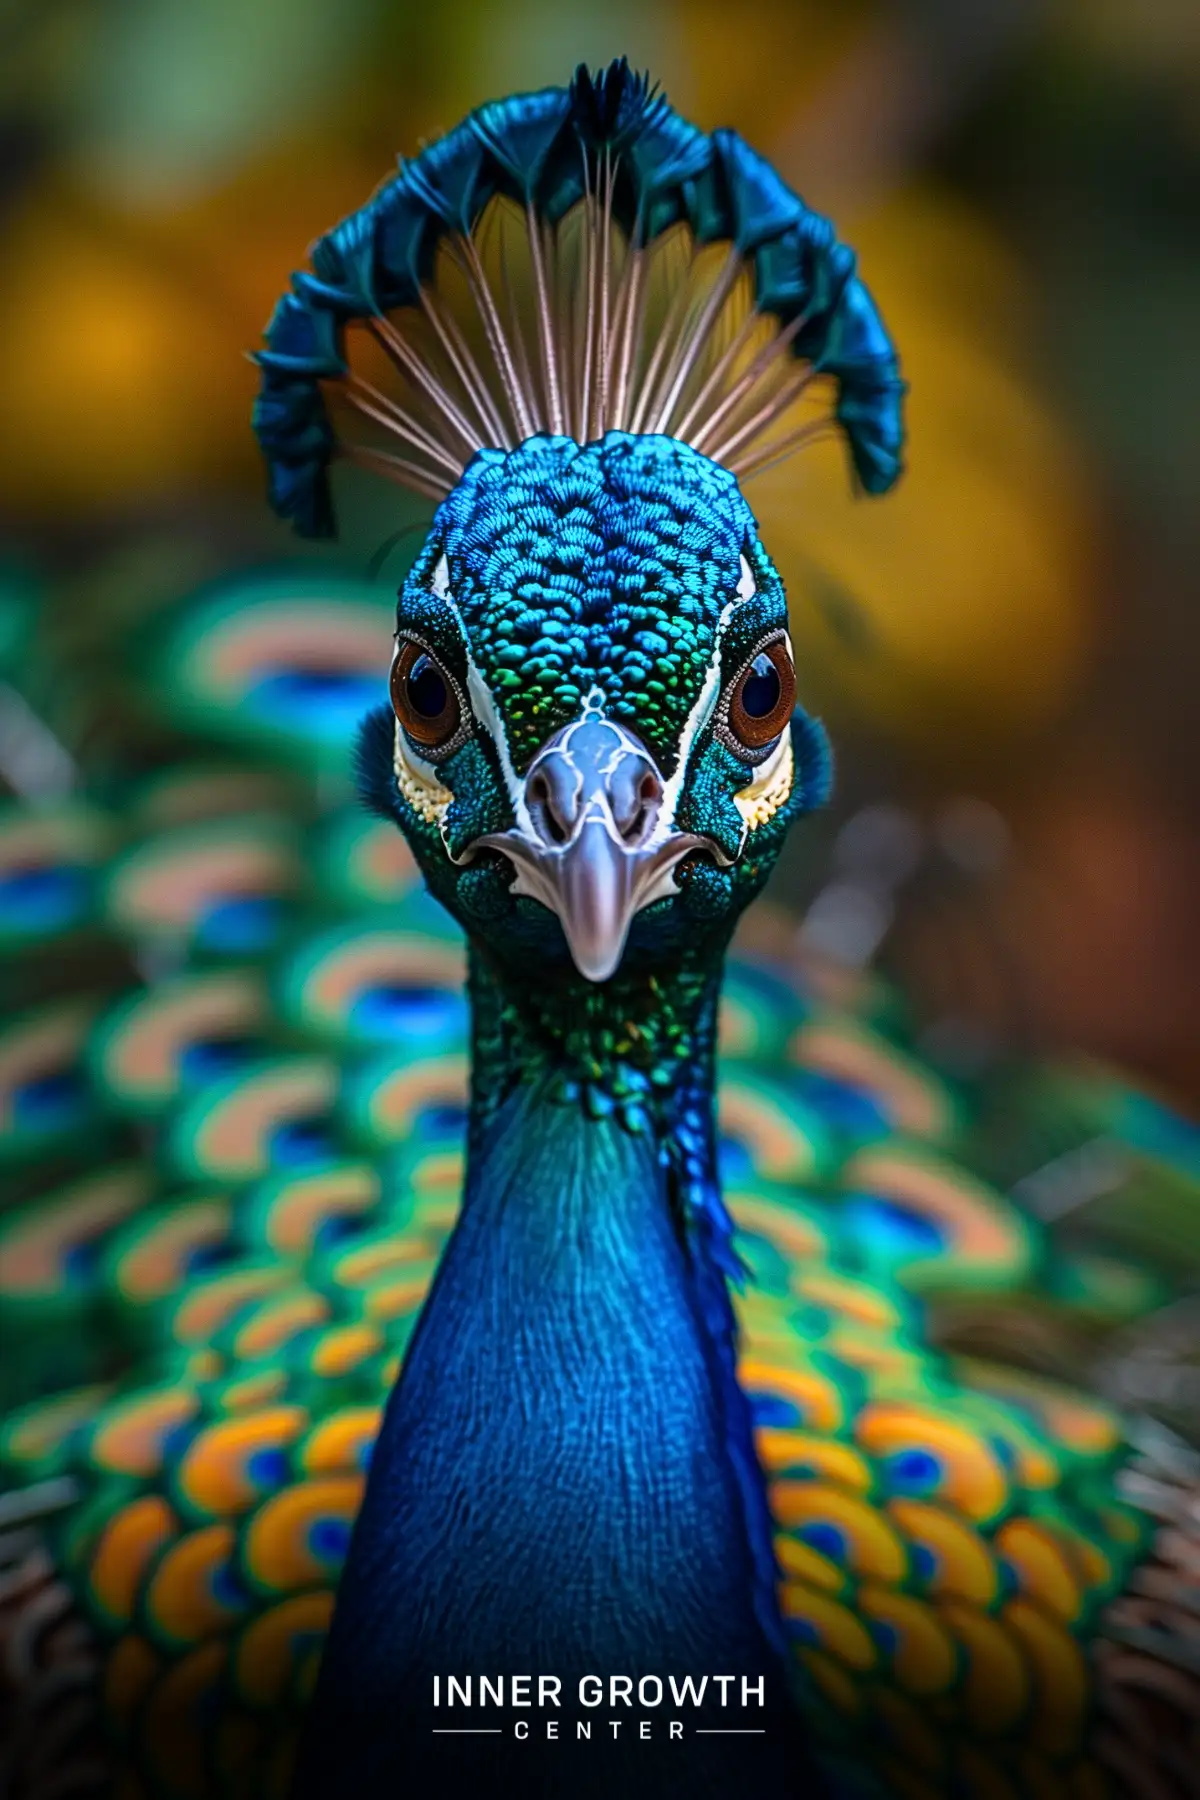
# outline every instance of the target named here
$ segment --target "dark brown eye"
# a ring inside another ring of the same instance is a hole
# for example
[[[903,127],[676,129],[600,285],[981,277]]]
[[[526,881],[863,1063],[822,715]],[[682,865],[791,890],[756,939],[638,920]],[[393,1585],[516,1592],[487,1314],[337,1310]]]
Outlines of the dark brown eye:
[[[398,719],[415,744],[427,750],[445,749],[459,731],[462,721],[462,708],[456,684],[431,654],[414,640],[401,640],[399,651],[393,663],[390,678],[391,700]]]
[[[739,673],[731,687],[725,714],[726,729],[736,745],[752,752],[760,751],[775,741],[787,726],[795,706],[795,674],[786,640],[781,636],[762,647]]]

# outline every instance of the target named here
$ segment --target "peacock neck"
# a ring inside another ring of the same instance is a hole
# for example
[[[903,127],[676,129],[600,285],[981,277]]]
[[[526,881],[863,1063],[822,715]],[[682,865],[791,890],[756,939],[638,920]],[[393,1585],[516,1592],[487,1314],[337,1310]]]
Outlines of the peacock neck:
[[[732,1245],[732,1224],[721,1199],[716,1136],[716,1061],[718,1006],[728,936],[699,933],[670,959],[647,964],[632,951],[612,979],[599,985],[560,968],[550,980],[528,963],[505,967],[475,944],[470,951],[469,988],[472,1011],[472,1080],[467,1195],[488,1183],[470,1179],[492,1142],[495,1118],[509,1096],[524,1089],[537,1092],[541,1101],[584,1120],[607,1120],[650,1146],[662,1179],[662,1200],[678,1238],[688,1284],[698,1309],[724,1425],[725,1448],[736,1483],[752,1562],[754,1605],[765,1634],[776,1649],[784,1647],[775,1596],[776,1573],[772,1526],[747,1403],[736,1380],[737,1330],[728,1283],[741,1272]]]
[[[611,1117],[630,1135],[650,1134],[666,1162],[694,1178],[715,1181],[712,1124],[715,1077],[716,1016],[724,945],[682,949],[671,964],[644,968],[630,958],[610,981],[599,984],[555,970],[553,977],[529,964],[501,965],[479,947],[471,948],[469,983],[473,1024],[471,1150],[474,1155],[504,1099],[520,1086],[539,1084],[548,1099],[594,1120]]]
[[[641,979],[635,971],[600,988],[513,978],[474,951],[471,966],[475,1054],[468,1164],[463,1204],[386,1415],[343,1583],[322,1677],[322,1706],[363,1745],[365,1793],[372,1770],[396,1773],[382,1746],[398,1712],[419,1717],[437,1675],[550,1671],[570,1687],[586,1674],[763,1673],[778,1704],[783,1691],[769,1527],[745,1402],[735,1381],[733,1320],[722,1262],[728,1243],[716,1180],[713,1105],[718,963],[696,955]],[[706,1772],[695,1769],[689,1791],[708,1792]]]

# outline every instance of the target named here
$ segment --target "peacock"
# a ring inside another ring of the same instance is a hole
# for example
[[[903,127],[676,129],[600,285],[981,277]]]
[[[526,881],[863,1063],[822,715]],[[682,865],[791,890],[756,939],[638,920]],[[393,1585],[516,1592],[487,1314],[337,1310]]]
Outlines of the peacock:
[[[0,1220],[0,1710],[6,1790],[19,1797],[115,1792],[124,1800],[382,1793],[469,1781],[483,1791],[1184,1800],[1200,1771],[1200,1470],[1186,1385],[1140,1397],[1179,1428],[1118,1409],[1100,1390],[1150,1340],[1179,1374],[1178,1322],[1199,1263],[1195,1133],[1164,1110],[1076,1071],[1028,1070],[995,1088],[948,1080],[916,1055],[902,1004],[882,977],[824,965],[758,897],[793,822],[827,800],[832,764],[823,727],[799,706],[784,594],[741,483],[821,434],[840,433],[860,489],[881,496],[902,472],[902,387],[896,355],[848,249],[733,132],[700,133],[623,62],[479,109],[316,245],[268,325],[255,418],[275,509],[307,536],[334,530],[336,463],[367,466],[437,504],[394,609],[377,588],[310,564],[207,587],[159,623],[107,760],[93,773],[52,728],[54,683],[19,594],[0,634],[12,803],[0,820],[0,1150],[8,1195]],[[674,1738],[652,1707],[649,1732],[551,1740],[443,1734],[433,1680],[539,1672],[564,1679],[745,1675],[764,1700],[730,1724],[712,1689]],[[355,806],[337,776],[361,715]]]

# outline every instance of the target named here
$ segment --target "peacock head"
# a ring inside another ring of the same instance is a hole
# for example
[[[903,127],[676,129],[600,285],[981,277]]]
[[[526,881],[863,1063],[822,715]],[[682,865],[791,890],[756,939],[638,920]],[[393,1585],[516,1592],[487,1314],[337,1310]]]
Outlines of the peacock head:
[[[399,598],[390,700],[365,726],[359,759],[368,798],[400,824],[433,891],[472,936],[502,961],[552,968],[570,961],[587,981],[604,982],[628,959],[647,964],[706,937],[722,942],[773,866],[790,822],[826,798],[830,763],[824,731],[798,708],[784,589],[733,474],[677,439],[612,432],[585,446],[565,437],[535,436],[511,451],[481,451],[444,502]]]
[[[893,346],[847,246],[734,131],[701,132],[623,60],[595,73],[581,66],[569,84],[486,104],[422,153],[317,244],[269,323],[255,418],[276,510],[308,535],[332,533],[334,458],[381,473],[440,503],[426,544],[401,592],[391,700],[367,725],[360,759],[369,798],[405,830],[431,887],[476,941],[526,979],[554,967],[594,983],[656,967],[665,954],[716,950],[770,871],[792,819],[825,799],[830,762],[822,729],[798,712],[783,588],[739,485],[821,435],[840,436],[862,491],[883,494],[901,473],[903,387]]]

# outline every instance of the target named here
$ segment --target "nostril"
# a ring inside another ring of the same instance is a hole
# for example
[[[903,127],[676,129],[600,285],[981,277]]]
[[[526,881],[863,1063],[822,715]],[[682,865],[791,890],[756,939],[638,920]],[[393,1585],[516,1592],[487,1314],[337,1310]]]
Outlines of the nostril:
[[[639,779],[631,795],[632,804],[625,816],[620,816],[621,809],[614,808],[614,814],[622,839],[630,845],[637,845],[647,836],[653,823],[655,812],[663,797],[662,785],[657,775],[651,770],[646,770]]]
[[[532,810],[536,810],[540,827],[544,835],[557,845],[565,843],[569,834],[564,822],[560,819],[556,811],[550,785],[544,775],[540,773],[535,774],[529,785],[528,802]]]

